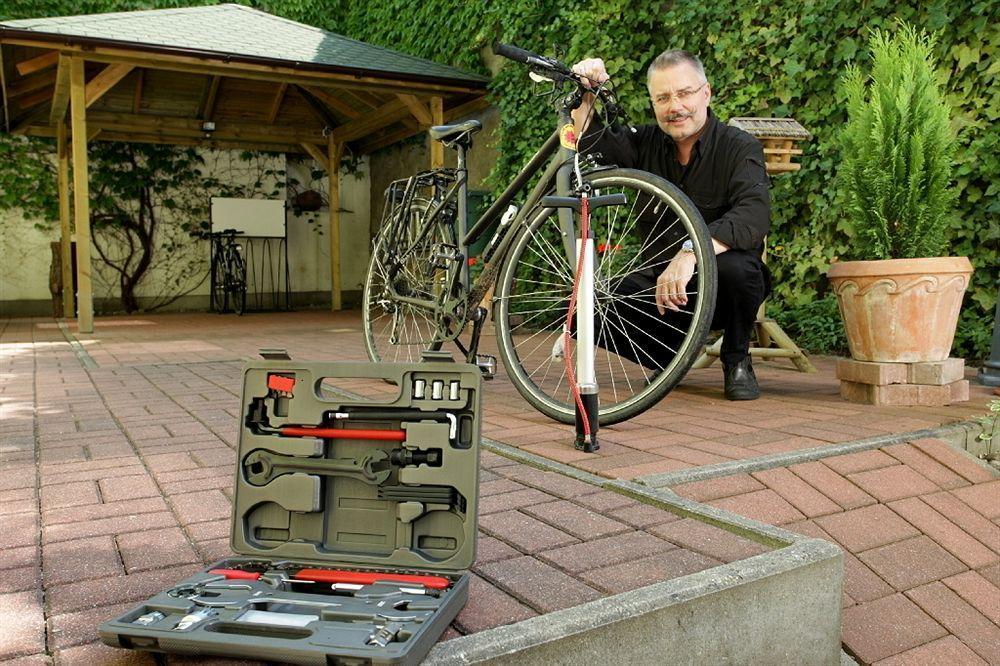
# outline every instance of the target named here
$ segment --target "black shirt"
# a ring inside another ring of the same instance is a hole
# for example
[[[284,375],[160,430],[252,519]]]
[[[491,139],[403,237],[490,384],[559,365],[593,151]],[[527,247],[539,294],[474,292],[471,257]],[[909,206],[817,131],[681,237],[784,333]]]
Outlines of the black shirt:
[[[764,238],[769,231],[770,213],[767,175],[765,170],[763,148],[759,141],[745,131],[721,123],[709,108],[705,130],[695,144],[688,165],[681,165],[676,156],[676,146],[672,138],[655,124],[636,127],[610,126],[606,128],[594,119],[580,141],[580,153],[601,153],[600,163],[647,171],[665,178],[676,185],[692,200],[706,222],[712,236],[732,249],[762,252]]]

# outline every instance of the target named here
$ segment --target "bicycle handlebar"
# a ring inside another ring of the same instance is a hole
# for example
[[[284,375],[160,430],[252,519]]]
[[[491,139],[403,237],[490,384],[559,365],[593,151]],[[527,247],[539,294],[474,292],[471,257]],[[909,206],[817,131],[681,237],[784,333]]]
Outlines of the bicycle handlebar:
[[[617,102],[613,92],[609,89],[602,86],[596,89],[589,84],[589,79],[577,74],[564,64],[554,59],[536,54],[516,46],[497,42],[493,46],[493,54],[529,65],[534,70],[555,75],[558,78],[575,82],[582,89],[587,92],[596,93],[601,101],[611,105],[617,111]]]

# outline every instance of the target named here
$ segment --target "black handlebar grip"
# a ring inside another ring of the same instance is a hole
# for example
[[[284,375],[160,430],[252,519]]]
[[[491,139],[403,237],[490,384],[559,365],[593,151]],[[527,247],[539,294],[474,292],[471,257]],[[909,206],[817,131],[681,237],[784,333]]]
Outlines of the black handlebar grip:
[[[537,60],[541,59],[536,54],[512,45],[504,44],[498,42],[493,45],[493,52],[496,55],[527,64],[533,59]]]

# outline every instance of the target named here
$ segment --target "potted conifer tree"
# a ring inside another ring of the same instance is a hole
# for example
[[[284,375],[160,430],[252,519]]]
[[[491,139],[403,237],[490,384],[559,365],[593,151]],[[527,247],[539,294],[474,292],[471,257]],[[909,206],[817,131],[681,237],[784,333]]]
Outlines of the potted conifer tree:
[[[949,222],[956,194],[952,185],[952,161],[957,143],[949,121],[949,108],[938,87],[933,52],[936,38],[901,22],[894,33],[875,29],[871,35],[872,71],[867,78],[855,64],[849,67],[842,80],[847,99],[848,120],[841,137],[842,162],[836,183],[846,204],[847,228],[852,237],[852,260],[833,263],[828,272],[842,313],[852,356],[858,361],[905,362],[945,361],[951,349],[964,293],[973,269],[967,257],[939,256],[947,250]]]

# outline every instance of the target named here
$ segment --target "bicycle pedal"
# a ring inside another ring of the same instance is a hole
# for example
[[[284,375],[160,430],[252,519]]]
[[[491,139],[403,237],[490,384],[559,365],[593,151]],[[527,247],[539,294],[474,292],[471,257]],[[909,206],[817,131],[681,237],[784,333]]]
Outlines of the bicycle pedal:
[[[476,354],[476,364],[480,369],[485,380],[490,380],[495,377],[497,365],[497,361],[494,356],[482,354]]]

